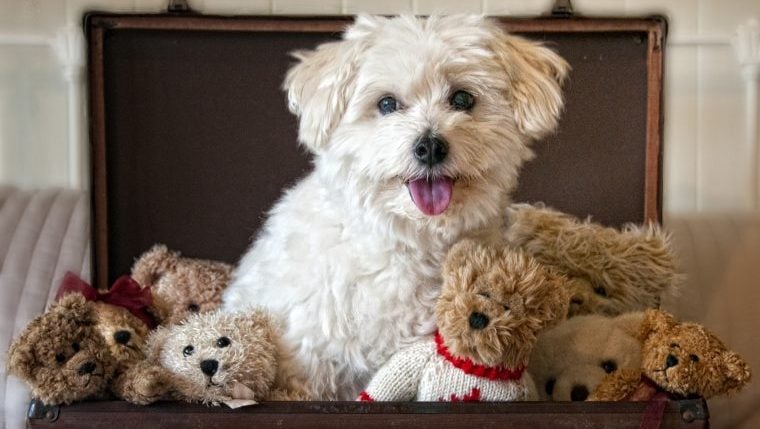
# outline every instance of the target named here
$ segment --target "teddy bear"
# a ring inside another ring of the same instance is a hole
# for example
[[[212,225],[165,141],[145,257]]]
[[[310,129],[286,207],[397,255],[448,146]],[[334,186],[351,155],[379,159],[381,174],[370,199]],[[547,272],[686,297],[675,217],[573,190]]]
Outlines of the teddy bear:
[[[180,324],[159,327],[149,335],[147,348],[148,360],[164,367],[172,376],[172,397],[181,400],[216,405],[224,403],[233,408],[254,404],[261,400],[295,400],[308,399],[305,390],[280,382],[276,375],[279,355],[279,329],[270,315],[264,310],[257,309],[245,314],[229,314],[218,311],[192,314]]]
[[[614,316],[626,312],[658,307],[662,298],[675,293],[683,278],[678,272],[669,234],[653,224],[638,226],[630,224],[620,230],[576,218],[541,205],[514,204],[508,208],[506,238],[508,243],[529,253],[542,263],[555,268],[569,278],[568,286],[571,291],[569,316],[596,313]]]
[[[745,386],[751,380],[751,372],[747,363],[736,353],[728,349],[719,338],[699,324],[688,322],[679,322],[671,315],[663,311],[650,309],[644,313],[637,337],[641,345],[641,363],[639,368],[616,372],[605,377],[592,394],[589,400],[606,401],[629,400],[633,401],[650,400],[660,393],[665,393],[669,397],[675,399],[701,397],[708,399],[714,396],[733,393]]]
[[[152,288],[154,303],[152,309],[162,325],[177,324],[191,314],[195,313],[213,311],[221,305],[222,293],[230,281],[232,266],[222,262],[184,257],[179,252],[170,250],[165,245],[157,244],[138,258],[132,267],[131,275],[141,286]]]
[[[633,312],[614,317],[596,314],[577,316],[563,321],[540,335],[531,355],[528,368],[536,383],[540,399],[544,401],[585,401],[607,375],[630,369],[638,369],[641,363],[641,348],[637,337],[638,331],[643,319],[643,312]]]
[[[513,401],[537,399],[536,387],[525,368],[538,333],[566,316],[568,301],[564,277],[547,269],[526,253],[470,240],[464,240],[454,245],[446,256],[442,271],[442,291],[435,308],[438,330],[434,337],[421,340],[398,352],[376,373],[358,399],[364,401],[392,401],[405,400],[432,401]]]
[[[164,370],[156,366],[148,368],[144,361],[143,347],[149,330],[147,312],[142,312],[150,302],[150,291],[143,289],[127,277],[119,278],[108,292],[100,293],[71,272],[66,274],[56,296],[56,302],[44,313],[33,320],[12,344],[9,351],[8,370],[26,382],[31,388],[34,395],[49,405],[65,404],[88,398],[104,398],[112,394],[133,403],[144,404],[150,403],[164,396],[170,384]],[[138,372],[149,377],[134,377]]]

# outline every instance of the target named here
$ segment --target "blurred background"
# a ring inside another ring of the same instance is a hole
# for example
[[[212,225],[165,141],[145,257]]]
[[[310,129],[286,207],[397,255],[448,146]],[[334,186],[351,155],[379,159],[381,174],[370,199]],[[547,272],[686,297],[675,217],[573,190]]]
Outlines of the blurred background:
[[[660,14],[668,17],[669,27],[665,57],[664,217],[689,279],[680,296],[665,303],[665,307],[681,317],[703,323],[744,356],[756,370],[760,370],[760,320],[756,308],[760,300],[760,134],[758,124],[760,117],[760,0],[576,0],[571,3],[578,15],[637,16]],[[86,109],[86,77],[82,15],[89,10],[146,13],[166,11],[168,0],[0,0],[0,316],[0,351],[6,350],[9,342],[49,302],[55,283],[67,269],[89,277],[88,144]],[[199,13],[218,14],[343,15],[363,12],[380,14],[483,13],[489,15],[538,16],[551,11],[553,0],[189,0],[190,6]],[[755,382],[737,397],[710,401],[712,427],[760,428],[760,389]],[[4,360],[0,366],[0,422],[8,428],[22,427],[28,399],[26,389],[11,377],[6,381]]]

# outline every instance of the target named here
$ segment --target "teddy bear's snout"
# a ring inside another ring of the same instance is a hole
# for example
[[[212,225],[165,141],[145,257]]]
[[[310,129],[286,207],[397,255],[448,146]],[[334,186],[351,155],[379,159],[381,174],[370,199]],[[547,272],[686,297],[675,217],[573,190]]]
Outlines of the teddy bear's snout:
[[[200,363],[200,367],[203,373],[209,376],[213,376],[217,371],[219,366],[217,360],[204,360]]]
[[[489,323],[489,318],[485,315],[479,312],[473,312],[469,317],[468,321],[471,328],[478,330],[485,328]]]

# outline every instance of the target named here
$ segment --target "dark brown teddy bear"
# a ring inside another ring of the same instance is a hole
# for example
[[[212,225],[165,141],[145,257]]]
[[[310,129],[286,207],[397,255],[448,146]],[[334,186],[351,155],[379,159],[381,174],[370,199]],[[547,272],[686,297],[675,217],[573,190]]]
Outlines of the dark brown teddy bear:
[[[138,259],[132,269],[132,276],[142,287],[151,287],[154,301],[153,310],[161,325],[171,325],[179,323],[192,314],[213,311],[221,305],[222,293],[229,283],[233,266],[221,262],[183,257],[179,252],[169,250],[165,245],[157,244]]]

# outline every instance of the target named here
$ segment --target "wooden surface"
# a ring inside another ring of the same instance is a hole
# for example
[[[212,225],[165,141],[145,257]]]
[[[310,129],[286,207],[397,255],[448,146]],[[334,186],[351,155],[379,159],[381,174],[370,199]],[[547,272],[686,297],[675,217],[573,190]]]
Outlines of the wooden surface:
[[[560,428],[595,428],[638,429],[641,416],[647,404],[642,402],[597,403],[577,402],[570,403],[548,402],[500,403],[370,403],[348,402],[271,402],[235,410],[228,409],[224,406],[216,407],[178,403],[160,403],[149,406],[138,406],[116,401],[112,402],[86,402],[60,408],[57,412],[41,413],[40,418],[29,419],[29,428],[79,428],[130,428],[134,429],[155,428],[199,428],[218,429],[283,427],[288,428],[316,428],[359,427],[363,429],[397,427],[445,429],[459,427]],[[661,428],[706,428],[706,403],[701,400],[671,401],[666,408]]]

